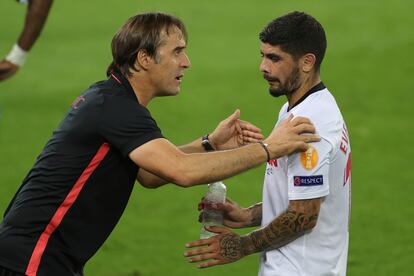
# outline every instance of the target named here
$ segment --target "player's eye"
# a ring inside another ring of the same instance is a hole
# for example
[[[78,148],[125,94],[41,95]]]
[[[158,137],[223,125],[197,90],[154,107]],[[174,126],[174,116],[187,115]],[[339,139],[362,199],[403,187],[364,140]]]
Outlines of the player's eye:
[[[268,57],[271,61],[276,62],[280,61],[280,57],[276,55],[269,55]]]

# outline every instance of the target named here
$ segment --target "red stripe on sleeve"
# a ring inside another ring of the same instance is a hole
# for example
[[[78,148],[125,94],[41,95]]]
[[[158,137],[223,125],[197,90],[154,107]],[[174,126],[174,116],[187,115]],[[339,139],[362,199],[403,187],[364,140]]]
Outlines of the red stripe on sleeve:
[[[63,202],[59,207],[48,224],[38,240],[31,257],[27,268],[25,272],[27,276],[35,276],[39,267],[41,259],[46,247],[50,237],[60,224],[68,210],[69,210],[79,195],[86,182],[104,158],[108,152],[110,148],[109,144],[103,143],[89,164],[78,179],[73,187],[68,194]]]

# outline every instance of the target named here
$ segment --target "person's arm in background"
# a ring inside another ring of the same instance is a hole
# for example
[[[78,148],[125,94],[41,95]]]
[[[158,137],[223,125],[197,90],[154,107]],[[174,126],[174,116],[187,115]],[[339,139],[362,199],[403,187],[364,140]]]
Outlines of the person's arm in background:
[[[24,28],[18,39],[17,43],[13,47],[11,51],[4,60],[0,61],[0,81],[7,79],[14,75],[17,71],[24,63],[27,54],[30,50],[39,36],[47,19],[50,8],[52,4],[53,0],[29,0],[25,21]]]

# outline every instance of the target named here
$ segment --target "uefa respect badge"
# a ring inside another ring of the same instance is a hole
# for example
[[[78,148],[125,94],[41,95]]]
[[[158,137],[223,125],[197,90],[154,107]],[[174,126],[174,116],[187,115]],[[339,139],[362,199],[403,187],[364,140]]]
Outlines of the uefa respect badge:
[[[300,160],[301,163],[304,169],[308,170],[312,170],[313,169],[317,166],[318,162],[318,153],[316,149],[316,148],[311,145],[309,145],[309,147],[307,150],[307,151],[301,153]]]

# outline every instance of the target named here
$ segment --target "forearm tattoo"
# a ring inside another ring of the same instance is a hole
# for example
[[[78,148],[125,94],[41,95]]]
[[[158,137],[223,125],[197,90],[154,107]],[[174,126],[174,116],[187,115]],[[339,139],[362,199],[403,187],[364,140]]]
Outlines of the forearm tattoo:
[[[300,236],[306,231],[312,229],[316,224],[319,211],[319,205],[315,206],[315,204],[309,204],[306,211],[298,211],[291,209],[289,209],[273,221],[267,226],[241,237],[242,250],[244,255],[252,254],[253,253],[271,249],[278,248],[294,240]]]
[[[233,233],[229,233],[231,234],[225,234],[220,240],[220,255],[224,258],[229,261],[235,261],[243,257],[242,254],[240,239],[242,239],[237,235]]]
[[[262,218],[262,205],[263,204],[259,203],[248,208],[249,212],[250,210],[251,218],[249,222],[246,226],[249,227],[258,226],[261,224]]]

